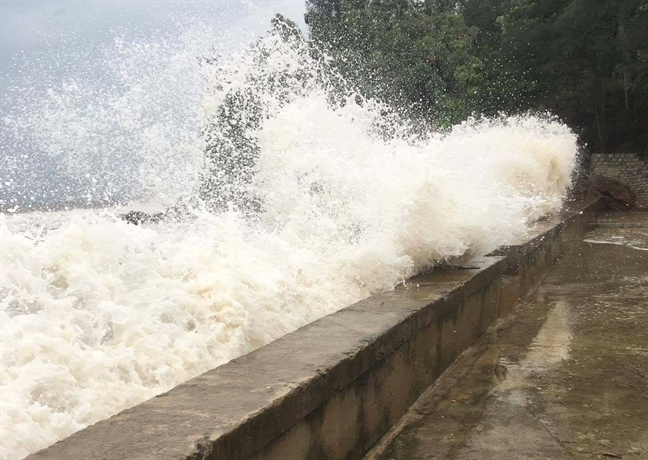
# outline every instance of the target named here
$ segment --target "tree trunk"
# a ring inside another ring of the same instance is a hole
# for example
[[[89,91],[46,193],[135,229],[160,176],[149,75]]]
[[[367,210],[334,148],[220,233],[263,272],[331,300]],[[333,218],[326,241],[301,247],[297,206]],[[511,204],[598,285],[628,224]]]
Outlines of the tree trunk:
[[[601,104],[599,98],[599,88],[600,86],[598,78],[595,78],[594,93],[594,104],[596,123],[598,142],[598,151],[602,153],[604,152],[603,134],[601,110]]]

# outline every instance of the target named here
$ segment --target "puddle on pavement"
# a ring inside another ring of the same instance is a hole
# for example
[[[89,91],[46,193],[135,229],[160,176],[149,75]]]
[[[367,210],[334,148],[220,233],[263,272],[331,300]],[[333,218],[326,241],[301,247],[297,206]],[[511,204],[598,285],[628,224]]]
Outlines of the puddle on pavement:
[[[528,379],[533,374],[546,371],[569,358],[570,351],[569,347],[572,337],[569,325],[567,304],[564,300],[559,300],[549,314],[540,331],[531,344],[525,357],[519,362],[510,361],[508,357],[503,356],[498,360],[499,372],[503,377],[496,377],[498,382],[492,392],[499,399],[504,398],[515,404],[527,399],[521,395],[526,388],[534,384]]]
[[[633,249],[643,251],[648,251],[648,228],[598,228],[589,232],[583,242],[591,244],[599,244],[623,246]]]

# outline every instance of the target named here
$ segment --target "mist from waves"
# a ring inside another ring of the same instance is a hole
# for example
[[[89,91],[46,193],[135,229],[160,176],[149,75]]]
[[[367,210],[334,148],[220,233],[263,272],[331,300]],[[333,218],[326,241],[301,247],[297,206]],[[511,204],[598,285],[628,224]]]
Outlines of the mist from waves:
[[[51,14],[39,34],[42,46],[25,50],[3,63],[0,127],[0,210],[10,213],[106,206],[133,200],[155,202],[162,208],[197,187],[197,171],[203,163],[203,143],[201,106],[210,69],[203,65],[203,56],[227,55],[242,49],[269,29],[269,20],[280,5],[299,20],[301,7],[269,0],[235,0],[231,2],[158,2],[158,8],[129,3],[91,6],[80,3],[58,10],[55,4],[21,8],[41,11],[36,17]],[[81,21],[71,28],[70,19]]]
[[[546,117],[514,117],[467,122],[444,134],[412,135],[406,124],[381,103],[361,98],[350,89],[340,92],[338,77],[322,70],[327,60],[314,57],[303,40],[273,33],[239,55],[209,67],[196,129],[226,143],[219,115],[233,94],[252,102],[259,112],[242,137],[253,143],[257,157],[250,180],[226,184],[258,199],[258,210],[252,214],[233,206],[211,213],[198,204],[186,219],[135,226],[125,222],[111,209],[1,215],[1,314],[2,364],[0,379],[2,458],[20,458],[90,425],[380,290],[389,290],[419,271],[445,259],[468,254],[482,254],[525,237],[535,220],[558,210],[569,186],[577,155],[576,137],[566,126]],[[203,139],[191,138],[190,148],[166,142],[165,134],[179,128],[171,121],[144,133],[160,145],[161,153],[136,171],[151,198],[195,194],[201,176]],[[114,66],[125,66],[148,55],[145,47],[140,53],[116,53]],[[83,162],[86,154],[69,145],[59,153]],[[61,141],[53,125],[42,133],[44,143]],[[90,113],[76,119],[81,133],[96,118]],[[109,96],[92,106],[98,113],[115,102]],[[122,122],[128,127],[130,108],[126,103]]]

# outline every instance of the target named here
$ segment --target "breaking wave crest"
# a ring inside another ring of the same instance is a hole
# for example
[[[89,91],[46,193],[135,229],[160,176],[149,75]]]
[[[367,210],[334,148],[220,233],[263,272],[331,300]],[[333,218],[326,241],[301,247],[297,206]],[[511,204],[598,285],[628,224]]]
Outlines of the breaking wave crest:
[[[516,117],[466,122],[445,134],[413,132],[387,108],[342,87],[344,81],[326,68],[326,59],[313,54],[300,39],[277,31],[232,61],[208,61],[209,81],[200,110],[208,163],[194,172],[204,183],[202,190],[188,189],[183,193],[200,196],[206,204],[190,209],[184,219],[135,226],[122,221],[112,209],[1,215],[2,382],[2,458],[20,458],[97,421],[133,405],[380,290],[390,289],[415,273],[450,257],[485,253],[525,237],[534,221],[559,209],[571,180],[577,153],[576,135],[558,121],[537,117]]]

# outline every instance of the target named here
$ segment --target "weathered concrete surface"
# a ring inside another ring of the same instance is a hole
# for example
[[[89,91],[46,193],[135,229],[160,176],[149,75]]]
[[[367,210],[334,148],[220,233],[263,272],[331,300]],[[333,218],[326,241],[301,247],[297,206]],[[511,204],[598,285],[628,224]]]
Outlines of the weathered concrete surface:
[[[639,227],[629,228],[597,228],[588,233],[549,274],[534,296],[517,309],[517,317],[491,329],[482,343],[463,355],[425,394],[365,459],[370,460],[455,459],[584,459],[601,458],[648,459],[648,229]],[[648,214],[623,215],[618,213],[605,215],[598,222],[613,224],[637,223]]]
[[[498,317],[507,314],[537,283],[553,262],[587,224],[598,207],[595,202],[582,211],[575,210],[563,221],[547,221],[539,224],[534,238],[520,245],[507,248],[496,255],[472,260],[463,267],[449,267],[416,277],[394,291],[376,295],[302,328],[268,345],[187,382],[166,393],[79,432],[30,457],[34,459],[148,459],[277,459],[360,459],[402,416],[421,394],[461,352],[478,340]]]

